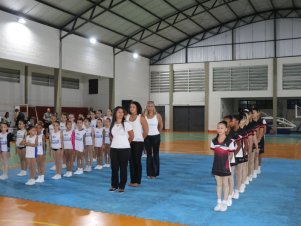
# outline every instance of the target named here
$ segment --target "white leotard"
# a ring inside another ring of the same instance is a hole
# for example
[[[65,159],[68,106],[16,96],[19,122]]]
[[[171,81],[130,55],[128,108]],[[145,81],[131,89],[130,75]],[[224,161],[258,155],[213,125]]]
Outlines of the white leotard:
[[[37,148],[36,147],[26,146],[26,153],[25,157],[28,158],[36,158],[37,150]],[[31,137],[29,135],[27,136],[26,137],[26,142],[30,143],[31,144],[35,144],[36,138],[38,136],[34,135],[35,136]]]
[[[72,140],[72,135],[73,131],[71,130],[69,131],[64,131],[63,134],[64,145],[64,149],[72,150],[73,149]]]
[[[95,147],[102,147],[103,143],[103,135],[104,129],[103,127],[101,128],[96,128],[94,129],[95,143]]]

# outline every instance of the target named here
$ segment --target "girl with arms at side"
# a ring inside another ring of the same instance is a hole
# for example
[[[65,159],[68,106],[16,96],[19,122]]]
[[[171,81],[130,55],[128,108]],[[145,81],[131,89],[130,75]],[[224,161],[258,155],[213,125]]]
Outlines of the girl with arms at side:
[[[155,105],[153,101],[148,101],[147,105],[147,109],[145,112],[145,117],[148,124],[148,135],[145,139],[145,148],[147,152],[147,175],[149,179],[153,179],[159,176],[160,166],[159,154],[160,142],[160,132],[161,132],[163,128],[163,124],[161,115],[158,113],[156,111]]]
[[[144,116],[141,115],[142,111],[142,107],[141,106],[138,102],[134,101],[130,104],[130,110],[129,114],[126,118],[126,120],[130,123],[133,128],[134,134],[134,138],[132,143],[131,144],[130,165],[130,169],[131,181],[129,185],[130,186],[136,187],[140,185],[141,184],[142,172],[142,167],[141,160],[142,154],[144,147],[144,139],[147,137],[148,133],[148,125],[146,120]]]

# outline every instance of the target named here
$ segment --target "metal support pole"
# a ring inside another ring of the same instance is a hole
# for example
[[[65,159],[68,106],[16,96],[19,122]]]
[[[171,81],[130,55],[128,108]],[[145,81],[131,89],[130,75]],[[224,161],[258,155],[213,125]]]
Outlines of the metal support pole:
[[[28,104],[28,92],[29,76],[28,67],[26,64],[25,68],[25,72],[24,75],[25,75],[24,90],[24,103],[27,104]]]
[[[274,58],[273,61],[273,130],[276,135],[277,133],[277,118],[276,120],[277,114],[278,103],[277,100],[277,58]]]
[[[60,35],[59,52],[59,66],[58,70],[56,67],[55,72],[55,81],[54,88],[55,110],[58,114],[60,116],[62,112],[62,40],[61,38],[62,32],[60,29]]]
[[[173,64],[172,64],[170,65],[169,66],[169,119],[170,131],[173,131],[173,95],[174,87],[173,89],[174,79],[174,75]]]
[[[205,120],[204,125],[204,130],[206,133],[209,129],[209,125],[208,127],[209,121],[209,62],[206,62],[204,66],[205,72],[205,99],[204,114],[205,118],[203,119]]]
[[[110,109],[113,109],[115,106],[115,63],[116,59],[114,58],[116,58],[115,53],[115,48],[113,48],[113,78],[110,78],[109,81],[109,95],[110,93],[109,101],[109,105]]]

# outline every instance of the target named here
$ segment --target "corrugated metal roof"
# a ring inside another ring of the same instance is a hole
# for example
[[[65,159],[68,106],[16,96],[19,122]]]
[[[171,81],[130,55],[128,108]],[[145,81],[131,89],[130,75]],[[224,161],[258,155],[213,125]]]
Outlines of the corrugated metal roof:
[[[177,51],[196,42],[221,33],[228,29],[234,29],[239,26],[257,21],[271,18],[272,14],[277,17],[300,17],[301,13],[301,1],[297,0],[177,0],[60,0],[0,0],[0,10],[8,12],[19,16],[21,15],[35,21],[63,30],[64,37],[70,34],[79,35],[85,37],[94,36],[101,42],[122,50],[133,51],[137,52],[144,56],[154,58],[154,60],[167,55],[171,52]]]

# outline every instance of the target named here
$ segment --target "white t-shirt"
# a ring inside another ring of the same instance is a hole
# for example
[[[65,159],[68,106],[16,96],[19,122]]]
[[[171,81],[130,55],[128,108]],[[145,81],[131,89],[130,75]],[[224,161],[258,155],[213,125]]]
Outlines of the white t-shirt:
[[[73,131],[71,130],[69,131],[64,131],[63,134],[64,145],[64,149],[72,150],[73,149],[72,140],[72,135]]]
[[[85,131],[86,132],[85,143],[86,147],[88,144],[88,146],[93,145],[92,134],[93,130],[90,126],[89,128],[86,128]]]
[[[54,131],[54,129],[53,124],[50,124],[48,128],[49,135],[51,135]]]
[[[98,119],[92,119],[91,122],[90,126],[93,128],[96,128],[97,120]]]
[[[25,139],[26,135],[26,129],[22,129],[24,130],[19,130],[17,131],[16,140],[16,147],[24,147],[24,145],[19,144]]]
[[[60,128],[61,132],[64,132],[66,129],[66,123],[62,122],[60,122]]]
[[[81,152],[85,151],[84,150],[84,137],[86,133],[85,129],[80,130],[76,129],[75,132],[75,150]]]
[[[37,149],[36,147],[26,146],[26,156],[24,157],[29,158],[36,158],[36,156],[37,152],[36,154]],[[27,142],[31,144],[35,144],[36,138],[38,136],[34,135],[35,136],[31,137],[29,135],[27,136],[26,137],[26,142]]]
[[[103,127],[101,128],[94,128],[95,143],[95,147],[102,147],[103,143],[103,133],[104,129]]]
[[[127,122],[125,120],[124,124],[124,128],[122,124],[118,124],[118,126],[115,122],[115,125],[113,127],[111,132],[113,137],[111,146],[112,148],[125,149],[130,148],[130,143],[128,139],[129,138],[128,131],[129,131],[133,130],[132,126]]]
[[[36,136],[38,136],[38,142],[37,151],[37,155],[44,155],[43,144],[43,140],[44,134],[42,133]]]
[[[8,152],[7,141],[7,137],[8,133],[4,133],[4,135],[1,131],[0,136],[0,143],[1,147],[0,150],[3,152]]]
[[[61,131],[55,132],[53,131],[51,135],[51,148],[54,149],[60,149],[62,148],[61,139]]]

